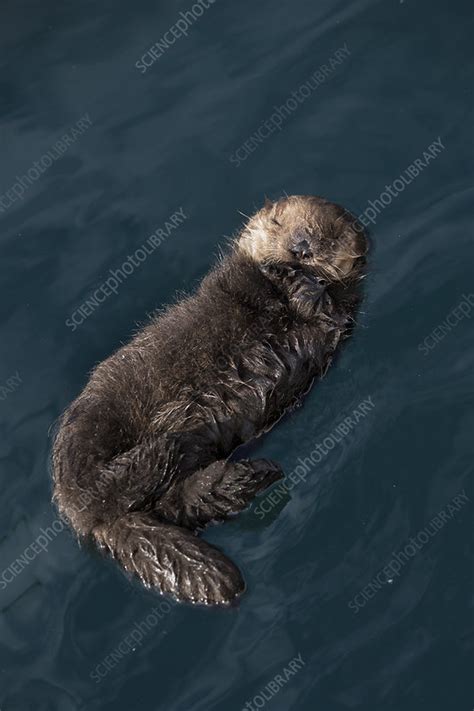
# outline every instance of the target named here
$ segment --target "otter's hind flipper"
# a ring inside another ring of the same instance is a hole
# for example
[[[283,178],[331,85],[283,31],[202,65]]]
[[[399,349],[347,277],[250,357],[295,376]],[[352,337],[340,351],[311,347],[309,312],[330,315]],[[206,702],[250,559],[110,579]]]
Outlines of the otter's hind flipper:
[[[162,593],[169,594],[177,599],[197,603],[227,605],[244,591],[245,584],[238,568],[221,552],[187,530],[171,524],[161,523],[149,515],[141,512],[136,512],[122,516],[110,524],[104,524],[94,528],[93,534],[100,548],[109,552],[117,559],[128,572],[139,577],[143,584]]]
[[[200,470],[173,485],[157,502],[155,512],[166,520],[193,530],[204,527],[211,522],[223,521],[248,507],[256,495],[284,476],[277,464],[265,459],[234,461],[219,460]]]

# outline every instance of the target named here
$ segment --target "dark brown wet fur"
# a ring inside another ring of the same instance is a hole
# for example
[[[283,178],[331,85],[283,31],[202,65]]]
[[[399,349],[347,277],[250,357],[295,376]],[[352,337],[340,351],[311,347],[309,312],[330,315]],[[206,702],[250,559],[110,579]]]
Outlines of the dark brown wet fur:
[[[196,534],[210,522],[222,521],[246,508],[255,496],[282,476],[279,467],[266,460],[228,461],[233,449],[269,429],[326,371],[340,341],[349,334],[359,299],[366,238],[352,215],[340,207],[319,198],[295,196],[267,204],[247,222],[231,250],[204,279],[196,293],[159,314],[134,339],[96,367],[85,389],[63,414],[53,448],[54,497],[60,511],[80,537],[90,537],[146,585],[179,599],[208,604],[228,604],[245,589],[242,575],[232,561]]]

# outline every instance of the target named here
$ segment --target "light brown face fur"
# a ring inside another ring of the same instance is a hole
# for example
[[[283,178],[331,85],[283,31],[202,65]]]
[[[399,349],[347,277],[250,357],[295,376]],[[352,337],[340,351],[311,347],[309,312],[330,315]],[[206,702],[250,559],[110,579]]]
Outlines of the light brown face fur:
[[[264,207],[248,220],[237,242],[237,249],[262,265],[277,264],[287,264],[300,265],[312,269],[325,276],[332,281],[340,281],[349,277],[367,250],[367,241],[362,228],[351,214],[340,206],[318,197],[308,196],[289,196],[274,202],[267,201]]]

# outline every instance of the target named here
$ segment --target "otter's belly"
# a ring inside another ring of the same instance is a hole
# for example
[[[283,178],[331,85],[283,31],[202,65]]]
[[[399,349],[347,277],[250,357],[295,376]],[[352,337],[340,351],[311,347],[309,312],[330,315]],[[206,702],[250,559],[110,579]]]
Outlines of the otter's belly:
[[[314,337],[314,329],[271,337],[244,349],[225,364],[209,375],[208,384],[198,390],[190,387],[182,390],[178,400],[165,405],[154,418],[154,426],[161,431],[193,434],[193,446],[202,458],[214,457],[225,458],[237,447],[272,427],[286,411],[297,405],[316,377],[323,373],[335,344]]]
[[[229,371],[219,391],[220,403],[217,416],[218,430],[217,440],[224,441],[229,451],[262,433],[276,423],[286,411],[294,406],[308,389],[316,376],[320,374],[325,355],[314,343],[314,339],[297,337],[293,334],[277,344],[274,339],[257,345],[242,354]]]

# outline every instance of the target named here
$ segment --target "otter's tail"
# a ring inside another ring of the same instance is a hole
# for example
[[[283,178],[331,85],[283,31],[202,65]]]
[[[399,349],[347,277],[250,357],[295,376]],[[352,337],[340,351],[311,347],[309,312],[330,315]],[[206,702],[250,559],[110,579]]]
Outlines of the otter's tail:
[[[191,531],[166,522],[150,513],[175,477],[179,476],[186,462],[182,451],[192,455],[192,446],[188,446],[182,435],[164,433],[161,437],[144,437],[137,443],[131,432],[128,437],[130,448],[120,452],[127,437],[127,428],[121,425],[120,414],[88,401],[79,399],[66,411],[54,442],[53,455],[54,496],[61,514],[81,537],[92,536],[100,547],[113,555],[128,572],[138,576],[145,585],[183,600],[212,604],[227,604],[243,591],[244,585],[240,572],[222,553],[194,535]]]
[[[171,595],[179,600],[205,604],[230,604],[232,600],[243,592],[245,585],[239,570],[224,554],[186,529],[171,524],[159,522],[146,512],[127,513],[112,522],[98,525],[91,531],[100,549],[107,550],[130,573],[137,576],[147,587],[155,588],[160,592]]]

